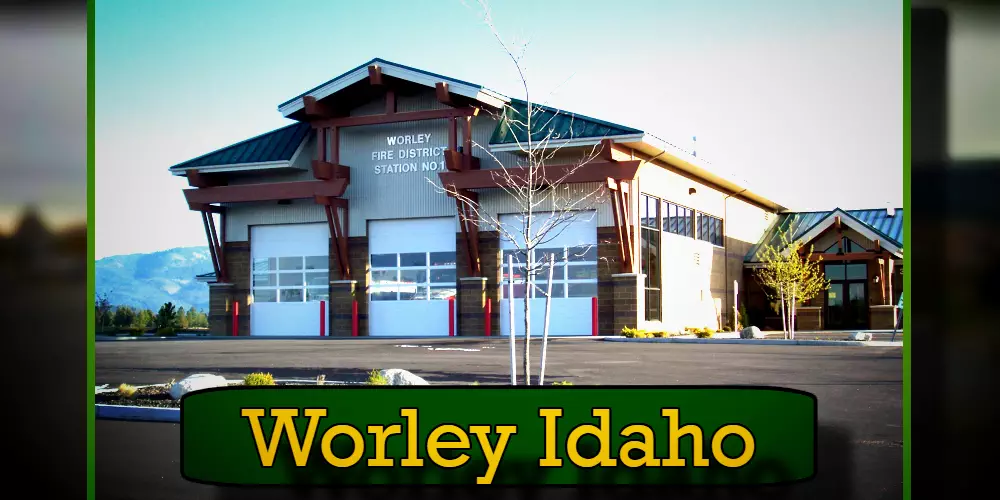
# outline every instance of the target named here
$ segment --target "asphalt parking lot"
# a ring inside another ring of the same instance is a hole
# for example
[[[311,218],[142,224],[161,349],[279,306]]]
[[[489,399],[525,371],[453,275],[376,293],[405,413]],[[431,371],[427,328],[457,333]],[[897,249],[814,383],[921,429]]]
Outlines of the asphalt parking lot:
[[[816,394],[819,404],[819,472],[812,482],[758,491],[768,498],[902,498],[902,349],[898,347],[798,346],[614,343],[583,339],[554,339],[549,345],[546,381],[566,380],[576,385],[709,385],[746,384],[791,387]],[[98,342],[95,349],[97,384],[159,384],[197,372],[212,372],[236,379],[252,371],[268,371],[277,377],[313,379],[322,373],[329,380],[361,381],[371,369],[404,368],[434,383],[509,384],[509,346],[500,339],[390,340],[269,340],[242,339],[236,340],[121,341]],[[179,476],[179,428],[176,424],[99,421],[96,426],[97,492],[99,498],[253,498],[253,491],[188,483]],[[575,498],[575,490],[559,489],[557,497]],[[541,349],[533,344],[532,355],[536,368]],[[266,490],[261,498],[275,495],[276,490]],[[743,498],[730,489],[727,498]],[[369,488],[367,496],[377,493]]]

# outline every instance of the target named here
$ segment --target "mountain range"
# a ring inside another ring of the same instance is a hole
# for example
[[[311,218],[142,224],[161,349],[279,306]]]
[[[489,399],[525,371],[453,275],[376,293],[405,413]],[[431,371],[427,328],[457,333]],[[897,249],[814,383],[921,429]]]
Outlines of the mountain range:
[[[100,296],[106,294],[112,305],[128,305],[157,311],[162,304],[169,302],[186,309],[193,308],[208,312],[209,293],[207,284],[194,280],[196,275],[211,272],[213,267],[208,246],[183,247],[148,253],[111,256],[95,261],[95,291]]]

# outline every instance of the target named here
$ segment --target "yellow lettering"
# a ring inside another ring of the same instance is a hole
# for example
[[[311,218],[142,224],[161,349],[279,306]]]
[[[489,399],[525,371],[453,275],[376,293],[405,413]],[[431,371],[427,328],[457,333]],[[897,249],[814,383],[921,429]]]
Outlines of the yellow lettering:
[[[732,468],[740,467],[749,462],[753,455],[755,450],[754,438],[751,432],[743,426],[737,425],[726,425],[721,428],[714,434],[712,442],[712,451],[716,460],[724,466]],[[728,436],[734,434],[738,436],[744,441],[744,449],[742,454],[736,458],[731,458],[725,455],[722,448],[723,441]]]
[[[660,460],[655,458],[654,439],[654,433],[647,425],[641,424],[634,424],[626,427],[621,431],[621,435],[626,437],[635,434],[640,434],[643,440],[632,440],[628,441],[622,445],[619,451],[619,458],[623,464],[629,467],[652,466],[660,466]],[[641,459],[631,459],[629,452],[632,450],[639,450],[643,453]]]
[[[352,426],[345,424],[333,426],[327,430],[322,439],[321,448],[323,455],[329,463],[335,467],[350,467],[356,464],[360,459],[364,451],[364,440],[359,431]],[[353,440],[353,452],[347,458],[340,458],[333,454],[331,447],[333,439],[341,434],[345,434]]]
[[[457,426],[448,424],[444,424],[434,428],[428,437],[427,448],[427,453],[430,459],[436,464],[442,467],[449,468],[459,467],[469,460],[469,455],[465,453],[460,454],[457,458],[451,459],[447,459],[441,456],[439,450],[442,449],[458,449],[462,448],[467,449],[470,447],[469,437],[464,430]],[[454,434],[459,439],[456,441],[441,441],[440,438],[445,434]]]
[[[423,459],[418,457],[418,423],[417,418],[418,414],[418,410],[414,408],[402,408],[399,413],[407,420],[407,456],[401,460],[400,464],[404,467],[419,467],[423,466]]]
[[[539,410],[539,414],[545,421],[545,456],[539,462],[539,467],[562,467],[562,460],[556,456],[556,420],[564,414],[562,408],[545,408]]]
[[[670,467],[676,466],[680,467],[685,465],[685,459],[679,457],[679,441],[682,436],[690,434],[692,438],[692,442],[695,467],[705,467],[709,466],[709,461],[703,457],[703,434],[701,428],[695,424],[689,424],[682,427],[679,426],[679,409],[675,408],[662,408],[661,415],[669,420],[669,437],[670,441],[668,458],[662,460],[662,465]]]
[[[477,484],[491,484],[496,471],[510,437],[517,433],[517,425],[498,425],[495,430],[499,435],[496,446],[492,447],[488,437],[491,432],[491,427],[487,425],[473,425],[469,427],[469,432],[476,435],[479,443],[482,449],[488,465],[487,470],[483,476],[477,477]]]
[[[604,408],[596,408],[592,410],[593,416],[599,417],[600,427],[589,424],[582,424],[573,429],[569,434],[566,447],[566,452],[571,462],[580,467],[589,468],[597,466],[608,467],[613,467],[618,463],[615,459],[610,457],[609,445],[610,441],[610,436],[608,428],[610,417],[610,409]],[[600,448],[596,456],[589,458],[582,457],[578,451],[578,440],[587,434],[597,437],[600,443]]]
[[[259,419],[264,416],[264,408],[243,408],[240,415],[248,419],[262,466],[267,468],[272,466],[282,431],[286,431],[289,444],[291,448],[296,466],[301,467],[306,466],[310,450],[315,434],[319,419],[327,415],[327,410],[322,408],[308,408],[304,410],[304,414],[309,420],[304,440],[300,443],[292,418],[298,416],[299,409],[272,409],[269,414],[276,419],[269,441],[266,445]]]
[[[371,467],[390,467],[394,465],[394,459],[386,458],[386,441],[389,436],[401,433],[401,427],[398,423],[387,427],[379,425],[368,425],[367,432],[374,435],[375,439],[375,458],[371,458],[367,460],[367,465]]]

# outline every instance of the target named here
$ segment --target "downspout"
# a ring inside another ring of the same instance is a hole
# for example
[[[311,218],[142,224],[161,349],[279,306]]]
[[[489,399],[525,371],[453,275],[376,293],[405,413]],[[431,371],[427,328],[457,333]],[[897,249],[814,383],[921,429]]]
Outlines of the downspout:
[[[724,272],[725,288],[726,292],[725,297],[725,311],[730,311],[729,296],[728,261],[729,257],[728,244],[728,228],[729,224],[728,215],[728,198],[739,195],[748,190],[748,188],[745,188],[737,193],[731,193],[725,196],[723,201],[724,205],[723,219],[724,221],[723,225],[724,261]],[[735,317],[731,319],[735,332],[737,318]],[[738,307],[738,303],[733,305]]]

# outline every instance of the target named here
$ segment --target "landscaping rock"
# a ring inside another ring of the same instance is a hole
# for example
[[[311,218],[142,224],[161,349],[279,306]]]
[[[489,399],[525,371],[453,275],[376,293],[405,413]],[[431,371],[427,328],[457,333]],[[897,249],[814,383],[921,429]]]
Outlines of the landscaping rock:
[[[387,379],[387,385],[429,385],[429,383],[420,377],[405,370],[401,369],[389,369],[385,370],[381,370],[381,375]]]
[[[754,326],[750,326],[741,330],[740,335],[740,339],[761,339],[765,338],[765,336],[758,327]]]
[[[173,399],[178,400],[186,393],[199,390],[217,387],[224,387],[228,386],[227,380],[222,376],[211,374],[193,374],[173,384],[170,388],[170,395]]]
[[[851,340],[858,341],[872,341],[872,334],[869,332],[856,332],[852,335]]]

